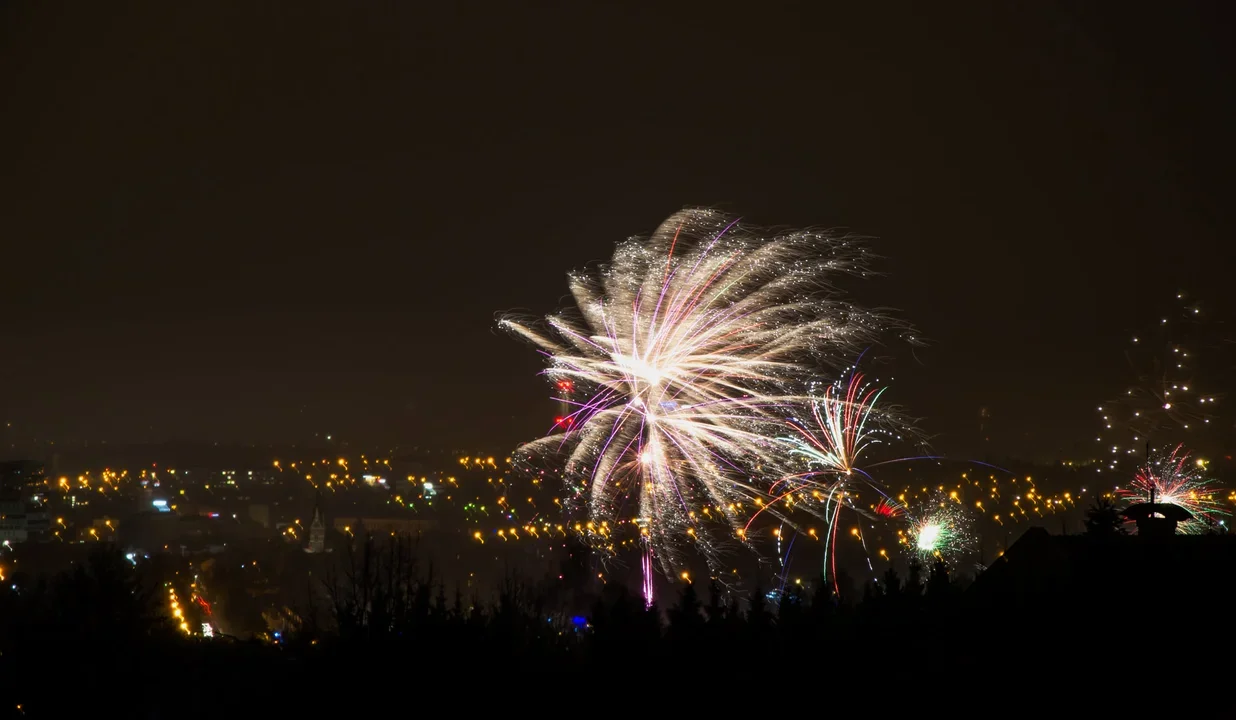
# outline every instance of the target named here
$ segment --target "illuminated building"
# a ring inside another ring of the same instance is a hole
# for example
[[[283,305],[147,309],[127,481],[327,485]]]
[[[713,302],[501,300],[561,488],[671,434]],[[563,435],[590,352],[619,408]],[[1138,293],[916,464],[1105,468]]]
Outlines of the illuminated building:
[[[325,551],[325,533],[326,531],[324,519],[321,509],[320,494],[316,498],[309,534],[309,543],[306,551],[310,553],[321,553]]]
[[[0,492],[16,492],[37,491],[44,488],[45,475],[43,466],[38,463],[26,461],[12,461],[0,463]]]
[[[19,512],[13,512],[10,503],[0,501],[0,542],[18,543],[27,541],[32,531],[30,521],[23,508],[19,508]]]
[[[11,543],[25,542],[49,529],[50,520],[39,499],[39,492],[44,489],[43,467],[36,463],[20,461],[0,463],[0,542],[7,541]]]

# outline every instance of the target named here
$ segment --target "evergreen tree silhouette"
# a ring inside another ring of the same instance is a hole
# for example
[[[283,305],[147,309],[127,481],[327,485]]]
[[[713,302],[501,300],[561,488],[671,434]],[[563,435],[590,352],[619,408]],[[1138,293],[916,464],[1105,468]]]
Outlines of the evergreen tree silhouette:
[[[638,649],[642,657],[655,657],[656,653],[662,646],[663,630],[661,611],[655,601],[651,605],[644,606],[641,599],[634,624],[634,630],[632,634],[633,646]]]
[[[562,580],[563,596],[558,603],[572,613],[585,611],[597,598],[590,590],[596,575],[591,571],[591,549],[580,539],[572,535],[566,541],[567,556],[560,562],[560,573]]]
[[[852,604],[856,601],[854,590],[854,582],[852,577],[844,570],[839,570],[832,584],[834,588],[834,593],[836,597],[836,605],[840,607]]]
[[[705,621],[694,583],[687,581],[676,606],[669,611],[670,620],[668,635],[670,650],[680,657],[698,652],[703,633]]]
[[[900,596],[902,589],[902,582],[895,568],[890,566],[884,575],[883,595],[892,598],[896,598]]]
[[[798,635],[806,620],[807,615],[803,606],[803,599],[801,589],[798,585],[794,585],[781,594],[777,615],[776,625],[779,633],[783,639]]]
[[[908,568],[908,573],[907,580],[903,589],[904,594],[914,597],[918,597],[922,594],[923,590],[922,572],[923,568],[922,564],[917,559],[913,559]]]
[[[732,593],[726,607],[724,614],[724,629],[727,634],[732,636],[740,634],[741,630],[745,625],[745,618],[740,609],[740,601],[737,593]]]
[[[935,599],[945,598],[951,594],[952,588],[948,567],[943,558],[937,558],[932,567],[928,582],[927,592],[929,596]]]
[[[1108,497],[1102,495],[1095,498],[1094,502],[1086,512],[1085,525],[1087,535],[1092,537],[1109,538],[1127,534],[1122,517],[1117,510],[1114,502]]]
[[[709,596],[707,610],[707,616],[710,623],[716,623],[723,619],[724,611],[724,607],[721,603],[721,599],[722,592],[716,578],[711,578],[709,586]]]
[[[687,630],[698,629],[703,623],[702,608],[693,582],[687,581],[680,596],[678,603],[670,612],[671,629],[676,628]]]
[[[875,607],[877,598],[881,598],[882,592],[878,584],[874,580],[863,584],[863,599],[862,603],[864,607],[871,608]]]
[[[619,585],[607,586],[599,598],[595,601],[591,615],[593,630],[589,640],[592,656],[604,663],[607,667],[619,667],[635,658],[637,654],[633,633],[635,629],[635,608],[631,597],[625,587]]]
[[[787,590],[782,591],[778,600],[778,604],[777,617],[779,626],[786,619],[791,618],[799,607],[799,602],[800,598],[796,586],[792,586]]]
[[[760,582],[756,582],[749,599],[750,603],[746,618],[747,624],[755,629],[762,629],[771,626],[771,617],[767,609],[767,595]]]
[[[749,606],[745,618],[745,633],[740,629],[740,635],[745,637],[745,641],[742,645],[744,651],[753,655],[764,656],[772,649],[772,645],[775,640],[773,618],[767,606],[767,594],[758,580],[749,597]]]
[[[818,625],[822,625],[832,619],[836,609],[836,598],[825,576],[821,574],[818,580],[810,601],[810,612],[813,622]]]

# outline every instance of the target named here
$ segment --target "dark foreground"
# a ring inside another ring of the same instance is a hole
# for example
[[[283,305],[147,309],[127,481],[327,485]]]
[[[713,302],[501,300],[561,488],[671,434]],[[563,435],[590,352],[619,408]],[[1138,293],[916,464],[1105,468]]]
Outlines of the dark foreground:
[[[913,706],[929,688],[946,688],[958,698],[992,698],[1037,687],[1077,688],[1092,683],[1124,683],[1147,667],[1176,662],[1187,639],[1177,636],[1180,618],[1220,617],[1228,601],[1226,540],[1153,546],[1133,538],[1041,540],[1017,552],[1022,559],[996,565],[964,590],[942,562],[901,579],[894,572],[851,598],[824,588],[785,594],[776,605],[762,601],[762,590],[740,598],[713,587],[686,585],[671,607],[645,609],[640,599],[612,584],[591,599],[587,610],[547,608],[545,599],[512,581],[489,603],[468,601],[405,578],[352,587],[278,643],[185,637],[155,603],[157,591],[115,553],[101,553],[73,573],[0,595],[0,686],[5,712],[27,717],[217,718],[225,713],[292,712],[449,712],[521,714],[550,702],[560,712],[608,709],[637,713],[711,703],[732,695],[737,703],[771,695],[863,698],[888,709]]]

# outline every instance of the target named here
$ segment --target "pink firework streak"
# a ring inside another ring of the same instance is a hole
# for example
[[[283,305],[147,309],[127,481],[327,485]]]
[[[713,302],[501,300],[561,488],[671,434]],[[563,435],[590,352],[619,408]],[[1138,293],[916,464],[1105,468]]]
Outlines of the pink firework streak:
[[[643,585],[643,594],[646,607],[651,607],[654,601],[654,574],[652,556],[652,548],[650,543],[645,542],[645,546],[642,559]]]

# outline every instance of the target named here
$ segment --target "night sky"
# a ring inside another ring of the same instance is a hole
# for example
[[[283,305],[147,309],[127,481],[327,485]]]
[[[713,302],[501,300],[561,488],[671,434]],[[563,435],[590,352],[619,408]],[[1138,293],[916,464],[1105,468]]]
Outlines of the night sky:
[[[10,438],[120,443],[185,439],[225,442],[308,442],[318,432],[370,444],[506,447],[546,430],[555,412],[534,351],[495,330],[495,313],[512,309],[551,310],[564,298],[566,271],[607,257],[616,241],[645,232],[683,205],[714,205],[758,224],[842,226],[873,237],[886,277],[851,287],[862,304],[897,307],[933,344],[896,360],[893,393],[947,451],[1059,456],[1094,439],[1096,401],[1120,392],[1123,342],[1183,288],[1219,312],[1231,312],[1233,87],[1227,36],[1232,10],[1129,3],[860,3],[736,4],[632,3],[170,2],[30,2],[0,8],[0,129],[5,149],[0,168],[0,419],[13,423]],[[991,441],[980,445],[981,407],[989,408]]]

